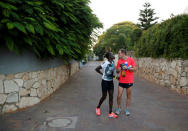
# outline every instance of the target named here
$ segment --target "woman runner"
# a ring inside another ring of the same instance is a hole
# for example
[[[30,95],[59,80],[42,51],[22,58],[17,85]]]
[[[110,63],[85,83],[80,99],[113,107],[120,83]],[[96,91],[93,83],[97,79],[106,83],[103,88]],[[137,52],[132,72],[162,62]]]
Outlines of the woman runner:
[[[114,113],[112,112],[113,102],[113,94],[114,90],[113,77],[115,69],[114,63],[113,60],[115,58],[111,52],[107,52],[105,56],[107,59],[104,63],[100,65],[95,69],[96,71],[97,72],[102,75],[102,80],[101,84],[102,88],[102,97],[101,97],[97,107],[96,110],[96,115],[99,116],[101,115],[100,107],[105,99],[106,99],[107,93],[108,91],[109,97],[109,112],[108,117],[115,118],[119,117]],[[101,69],[103,69],[103,73],[102,74]]]

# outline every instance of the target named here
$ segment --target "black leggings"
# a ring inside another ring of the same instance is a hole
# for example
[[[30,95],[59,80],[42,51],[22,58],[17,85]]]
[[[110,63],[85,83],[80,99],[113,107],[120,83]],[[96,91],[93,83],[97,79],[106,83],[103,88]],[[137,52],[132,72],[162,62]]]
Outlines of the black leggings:
[[[97,108],[101,108],[100,107],[106,98],[107,96],[107,91],[109,95],[109,113],[113,112],[112,111],[113,103],[113,98],[114,86],[113,81],[108,81],[102,80],[101,87],[102,85],[102,96],[97,107]]]

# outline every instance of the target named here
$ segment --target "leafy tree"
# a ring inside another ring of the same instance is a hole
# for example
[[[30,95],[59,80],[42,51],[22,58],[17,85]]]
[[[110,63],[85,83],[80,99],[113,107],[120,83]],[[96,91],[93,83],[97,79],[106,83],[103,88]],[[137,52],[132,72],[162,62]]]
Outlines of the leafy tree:
[[[106,51],[105,52],[105,47],[101,44],[96,44],[93,49],[94,54],[99,57],[99,60],[103,60],[104,55]]]
[[[98,37],[98,41],[97,42],[93,48],[93,51],[95,55],[99,57],[99,60],[103,60],[103,57],[105,53],[105,48],[103,44],[101,44],[104,39],[105,33],[104,31],[103,34]]]
[[[37,0],[0,0],[0,38],[1,46],[6,45],[10,51],[15,52],[19,54],[24,50],[30,50],[34,52],[39,57],[61,57],[66,60],[73,59],[80,59],[84,57],[90,47],[91,43],[91,34],[95,28],[99,28],[103,26],[99,21],[97,17],[92,13],[92,11],[88,5],[89,0],[75,0],[71,1],[63,0],[47,0],[43,1]]]
[[[107,50],[111,50],[113,52],[117,53],[118,50],[122,48],[126,48],[128,50],[132,50],[134,46],[134,40],[133,35],[132,37],[134,30],[137,30],[138,28],[135,24],[131,22],[125,21],[126,22],[121,22],[114,25],[110,28],[100,37],[99,36],[99,41],[96,43],[100,45],[99,47],[105,48]]]
[[[154,25],[158,22],[156,20],[160,17],[154,17],[155,14],[157,14],[153,11],[155,10],[151,8],[151,4],[150,3],[146,3],[142,6],[144,6],[144,9],[142,10],[140,10],[140,15],[139,13],[140,18],[138,19],[140,22],[138,25],[144,30],[146,30],[153,25]]]

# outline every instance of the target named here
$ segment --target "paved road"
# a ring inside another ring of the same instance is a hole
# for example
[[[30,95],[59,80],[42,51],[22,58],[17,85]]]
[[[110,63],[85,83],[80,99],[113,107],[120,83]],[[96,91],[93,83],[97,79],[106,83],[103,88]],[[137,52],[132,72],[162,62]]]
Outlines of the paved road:
[[[112,119],[107,117],[108,111],[108,98],[103,104],[101,108],[102,110],[102,116],[98,117],[95,114],[95,109],[99,99],[101,95],[101,89],[100,84],[101,80],[101,76],[94,72],[94,68],[100,63],[91,62],[86,65],[67,82],[55,93],[50,97],[39,104],[28,109],[16,113],[8,114],[0,116],[0,131],[188,131],[188,97],[180,95],[166,88],[159,86],[140,78],[135,77],[135,86],[133,87],[132,102],[130,109],[131,116],[127,117],[123,112],[118,119]],[[116,107],[116,98],[114,98],[114,107]],[[64,127],[57,127],[62,125],[65,124],[66,128]],[[114,95],[115,97],[117,93],[116,87]],[[115,82],[115,86],[117,86],[117,82]]]

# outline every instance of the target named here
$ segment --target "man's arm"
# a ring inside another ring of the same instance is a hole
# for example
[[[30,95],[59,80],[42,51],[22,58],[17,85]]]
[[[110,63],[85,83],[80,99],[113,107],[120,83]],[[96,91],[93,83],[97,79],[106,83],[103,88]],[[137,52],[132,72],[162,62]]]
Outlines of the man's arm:
[[[95,71],[100,74],[103,75],[103,73],[101,71],[102,68],[100,64],[99,66],[96,67]]]
[[[136,66],[134,67],[129,68],[129,71],[134,71],[132,72],[136,71],[137,67]]]
[[[136,69],[136,66],[132,67],[123,66],[123,69],[131,71],[136,71],[137,67]]]

